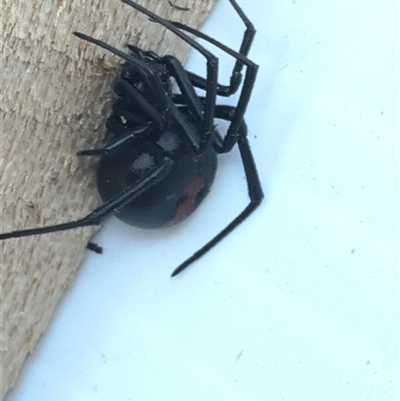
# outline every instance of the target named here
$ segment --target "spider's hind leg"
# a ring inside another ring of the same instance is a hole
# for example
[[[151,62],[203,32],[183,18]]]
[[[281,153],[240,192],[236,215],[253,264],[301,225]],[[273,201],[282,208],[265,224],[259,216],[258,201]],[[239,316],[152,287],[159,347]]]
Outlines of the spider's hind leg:
[[[98,225],[103,221],[135,199],[147,190],[164,179],[166,175],[170,172],[173,164],[172,160],[165,158],[161,163],[150,171],[148,175],[139,181],[132,184],[123,191],[118,194],[90,213],[85,217],[81,219],[65,223],[37,228],[10,232],[0,234],[0,240],[4,240],[12,238],[18,238],[27,236],[44,234],[49,233],[68,230],[88,226]]]
[[[249,217],[252,213],[261,203],[264,196],[256,165],[254,159],[247,137],[247,127],[243,120],[239,130],[240,134],[238,144],[240,154],[244,168],[250,202],[245,209],[220,232],[216,236],[173,271],[172,276],[175,276],[181,272],[194,262],[200,258],[228,235]],[[234,113],[234,107],[228,106],[217,106],[215,116],[224,120],[231,120]]]

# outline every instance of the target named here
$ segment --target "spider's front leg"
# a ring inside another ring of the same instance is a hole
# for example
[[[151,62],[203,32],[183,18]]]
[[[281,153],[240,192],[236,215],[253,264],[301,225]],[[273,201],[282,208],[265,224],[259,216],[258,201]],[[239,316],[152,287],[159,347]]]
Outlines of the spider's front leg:
[[[246,27],[238,53],[243,56],[247,57],[256,33],[254,26],[239,6],[235,0],[229,0],[237,13],[244,23]],[[229,86],[218,83],[217,88],[217,92],[218,96],[228,97],[234,94],[238,89],[242,80],[242,70],[245,63],[242,59],[238,58],[236,61],[231,73]],[[223,49],[225,46],[213,38],[197,30],[178,22],[171,21],[175,26]],[[204,78],[191,72],[187,71],[189,77],[191,82],[194,86],[205,90],[207,86]]]

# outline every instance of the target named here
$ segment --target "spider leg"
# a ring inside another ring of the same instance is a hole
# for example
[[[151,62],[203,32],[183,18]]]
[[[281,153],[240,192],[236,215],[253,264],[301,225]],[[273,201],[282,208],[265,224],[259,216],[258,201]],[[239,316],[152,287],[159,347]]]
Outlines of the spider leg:
[[[205,48],[175,26],[170,22],[153,13],[137,3],[130,0],[120,0],[124,3],[146,15],[152,20],[162,25],[167,29],[175,34],[202,54],[207,59],[207,67],[206,90],[203,124],[203,134],[200,140],[200,147],[199,154],[203,153],[207,146],[214,130],[214,116],[217,92],[218,68],[218,58]]]
[[[84,150],[77,152],[77,156],[95,156],[108,155],[116,152],[122,148],[129,143],[134,141],[134,140],[146,138],[148,134],[152,129],[152,123],[150,122],[127,132],[121,136],[119,136],[115,139],[109,142],[103,148]]]
[[[159,17],[154,18],[154,14],[129,0],[122,0],[122,1],[143,12],[153,20],[168,28],[197,49],[192,40],[190,42],[182,36],[182,32],[179,31],[181,35],[172,30],[171,26],[193,34],[219,48],[237,60],[235,67],[239,74],[244,64],[246,67],[245,77],[241,93],[230,124],[222,144],[217,141],[213,144],[218,153],[226,153],[230,151],[237,142],[239,138],[239,131],[253,88],[256,78],[258,69],[258,65],[248,59],[245,55],[249,50],[255,34],[255,29],[251,23],[237,4],[235,0],[229,0],[245,23],[247,28],[240,50],[243,54],[237,52],[205,34],[179,23],[167,21]],[[206,90],[206,100],[209,96],[210,82],[207,74],[207,79],[200,87]],[[205,107],[205,115],[212,111],[216,108],[206,102]],[[198,43],[194,42],[197,46],[201,46]]]
[[[138,47],[131,44],[127,44],[127,46],[131,51],[133,53],[138,57],[141,59],[146,58],[144,57],[150,58],[156,61],[161,62],[161,57],[159,56],[153,51],[144,50]]]
[[[109,131],[120,135],[125,133],[128,129],[122,124],[121,117],[123,117],[128,121],[138,126],[146,124],[148,121],[144,118],[136,114],[132,111],[127,111],[123,104],[122,99],[117,99],[117,100],[112,107],[112,112],[109,118],[107,119],[106,126]]]
[[[182,128],[182,135],[184,135],[190,143],[195,154],[202,154],[202,144],[201,138],[199,139],[198,131],[190,124],[188,122],[184,115],[181,113],[179,109],[171,99],[168,99],[169,110],[174,117],[176,121]]]
[[[170,74],[174,77],[183,98],[189,110],[198,123],[202,125],[203,121],[204,109],[203,104],[200,100],[192,84],[186,71],[183,67],[181,63],[176,57],[172,56],[164,56],[161,61],[168,70]]]
[[[198,124],[203,125],[204,123],[204,109],[203,104],[206,100],[201,101],[194,89],[188,77],[187,73],[178,59],[169,55],[162,57],[151,51],[145,51],[135,46],[128,44],[127,47],[135,54],[142,59],[148,57],[166,67],[170,75],[175,78],[175,80],[181,92],[182,98]],[[190,143],[195,154],[199,154],[202,152],[201,143],[198,138],[198,131],[189,124],[184,116],[180,113],[178,108],[173,101],[167,98],[168,109],[175,118],[176,122],[183,128],[182,132],[186,137]]]
[[[181,272],[191,264],[200,258],[229,234],[245,220],[249,217],[252,212],[259,206],[264,196],[253,156],[247,137],[247,128],[243,120],[240,126],[240,135],[238,141],[238,145],[245,173],[250,202],[246,208],[227,226],[209,242],[174,270],[171,276],[175,276]],[[217,106],[216,111],[216,117],[230,121],[234,114],[235,108],[230,106]]]
[[[124,191],[112,198],[83,218],[78,220],[66,223],[50,226],[33,229],[23,230],[0,234],[0,240],[49,233],[94,225],[98,225],[104,220],[112,215],[116,211],[132,201],[144,192],[149,188],[163,180],[163,178],[171,171],[173,160],[165,158],[163,162],[152,170],[147,176],[138,182],[128,187]]]
[[[200,125],[204,123],[203,117],[204,113],[204,102],[200,101],[199,97],[193,87],[193,84],[189,76],[190,73],[184,69],[181,62],[175,57],[170,55],[162,57],[151,51],[145,51],[135,46],[127,44],[128,48],[140,58],[147,57],[156,61],[165,66],[170,74],[174,77],[183,98],[193,116]],[[206,82],[205,78],[201,78],[205,86]]]
[[[139,59],[127,54],[104,42],[79,32],[74,32],[74,35],[82,39],[92,43],[107,50],[120,57],[129,63],[135,66],[145,82],[149,87],[153,89],[154,94],[157,99],[161,102],[162,110],[168,110],[167,99],[163,85],[158,74],[153,71],[146,63]]]
[[[155,90],[155,97],[163,101],[163,109],[172,113],[188,138],[196,154],[201,154],[209,141],[213,127],[213,110],[215,106],[216,96],[206,96],[205,102],[212,105],[212,110],[204,118],[203,122],[206,127],[211,126],[205,131],[205,135],[200,140],[200,144],[197,138],[197,132],[187,123],[174,104],[166,95],[162,84],[158,74],[154,71],[140,59],[131,56],[102,41],[93,38],[81,33],[73,32],[77,37],[95,44],[115,54],[130,63],[136,66],[139,72],[146,83]],[[126,84],[125,89],[129,91],[130,97],[154,120],[158,121],[157,110],[152,107],[147,100],[130,85],[123,80],[120,82]],[[210,54],[211,61],[207,61],[213,76],[217,74],[218,66],[218,60],[206,50],[198,44],[205,55]],[[172,30],[177,32],[191,43],[197,44],[185,34],[183,34],[176,28],[172,27]],[[133,46],[127,45],[135,54],[139,54],[140,50]],[[210,79],[211,83],[216,82],[216,79]],[[142,52],[141,55],[146,55],[146,52]],[[154,54],[150,51],[147,55]],[[215,59],[216,63],[210,63]],[[214,98],[214,104],[210,101]],[[206,122],[207,118],[211,121]],[[210,92],[215,92],[215,89]]]
[[[149,103],[143,95],[128,82],[123,79],[116,85],[116,91],[121,92],[121,91],[125,92],[134,105],[143,111],[150,121],[161,127],[163,124],[163,117],[161,113],[153,106]],[[165,93],[163,97],[165,98]]]
[[[237,13],[244,23],[246,28],[241,44],[239,52],[242,56],[247,57],[256,33],[256,31],[252,23],[247,17],[243,11],[238,5],[235,0],[229,0]],[[229,85],[217,84],[217,95],[227,97],[235,93],[238,89],[240,85],[242,77],[241,71],[242,71],[244,64],[242,60],[237,59],[232,71]],[[181,29],[189,32],[213,44],[217,43],[217,41],[197,30],[191,28],[179,22],[171,21],[172,24]],[[206,89],[206,82],[204,78],[196,74],[189,72],[188,73],[191,83],[195,86],[201,89]]]

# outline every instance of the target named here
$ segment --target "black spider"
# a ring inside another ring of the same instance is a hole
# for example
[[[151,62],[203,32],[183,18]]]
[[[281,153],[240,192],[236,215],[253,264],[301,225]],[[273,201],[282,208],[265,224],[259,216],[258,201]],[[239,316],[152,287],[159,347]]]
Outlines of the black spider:
[[[255,29],[235,0],[229,0],[246,27],[239,53],[204,34],[180,23],[166,20],[130,0],[121,1],[148,16],[151,20],[164,26],[201,53],[207,61],[207,73],[205,78],[186,71],[178,59],[169,55],[163,57],[128,44],[131,53],[127,54],[103,42],[80,33],[74,35],[110,51],[125,60],[120,80],[114,88],[118,98],[113,107],[113,111],[107,122],[109,141],[103,148],[78,152],[79,156],[101,156],[97,172],[97,185],[104,204],[80,220],[52,226],[0,234],[0,240],[58,231],[99,224],[106,218],[114,214],[124,222],[138,227],[155,228],[177,223],[193,212],[208,193],[214,179],[217,166],[217,155],[228,152],[238,143],[247,181],[250,203],[231,223],[209,242],[178,267],[172,274],[174,276],[203,255],[249,216],[264,198],[248,139],[244,116],[252,91],[258,68],[247,56],[255,34]],[[226,86],[218,83],[218,58],[186,34],[186,31],[214,45],[236,59],[230,80],[230,84]],[[237,91],[241,83],[243,66],[246,66],[243,84],[236,107],[216,105],[217,96],[229,97]],[[230,121],[226,133],[223,137],[214,126],[215,118]],[[173,79],[179,89],[179,93],[173,93],[172,86]],[[205,96],[196,95],[195,87],[204,90]]]

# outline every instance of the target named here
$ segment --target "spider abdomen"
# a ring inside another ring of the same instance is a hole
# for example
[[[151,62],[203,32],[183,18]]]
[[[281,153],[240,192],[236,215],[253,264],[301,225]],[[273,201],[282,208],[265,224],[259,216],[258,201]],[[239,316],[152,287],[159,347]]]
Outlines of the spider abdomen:
[[[127,205],[115,212],[116,217],[130,225],[143,228],[157,228],[178,223],[191,214],[199,205],[208,193],[214,180],[217,166],[217,154],[211,145],[203,154],[199,156],[187,151],[174,158],[172,169],[164,179],[151,187]],[[97,171],[97,184],[100,195],[105,202],[121,192],[130,185],[141,180],[153,168],[160,163],[156,156],[143,149],[147,146],[143,143],[135,143],[122,149],[115,154],[103,156],[100,160]]]

